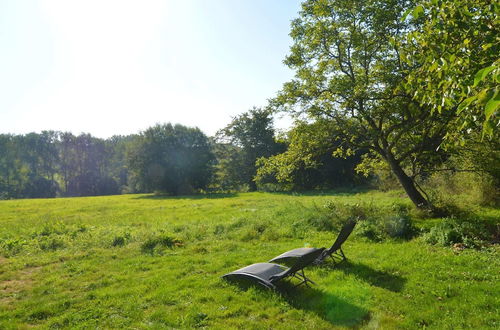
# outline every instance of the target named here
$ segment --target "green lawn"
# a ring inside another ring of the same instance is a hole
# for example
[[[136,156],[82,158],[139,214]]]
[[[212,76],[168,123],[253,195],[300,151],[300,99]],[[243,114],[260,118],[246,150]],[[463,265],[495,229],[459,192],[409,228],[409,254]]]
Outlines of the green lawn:
[[[307,268],[308,275],[318,284],[310,288],[285,286],[281,294],[256,288],[243,289],[221,280],[220,275],[254,262],[263,262],[289,249],[306,245],[327,246],[333,242],[336,231],[319,230],[305,224],[326,203],[370,203],[379,207],[388,207],[394,203],[409,204],[399,193],[364,192],[357,194],[286,194],[254,193],[168,198],[147,195],[0,201],[0,328],[54,327],[147,328],[293,328],[328,329],[338,327],[379,328],[498,329],[500,298],[498,247],[457,252],[449,248],[430,246],[418,238],[408,241],[371,242],[354,234],[343,247],[350,261],[334,269],[329,265]],[[481,209],[490,218],[500,218],[499,209]],[[417,224],[425,228],[426,220],[418,220]]]

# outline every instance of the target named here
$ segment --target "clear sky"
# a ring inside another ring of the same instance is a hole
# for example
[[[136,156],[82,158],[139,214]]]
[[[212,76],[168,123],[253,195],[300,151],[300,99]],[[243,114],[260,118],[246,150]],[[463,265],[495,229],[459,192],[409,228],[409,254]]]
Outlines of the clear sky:
[[[80,1],[74,0],[0,0],[0,133],[24,133],[51,129],[78,133],[87,132],[99,137],[108,137],[112,135],[136,133],[156,123],[169,122],[198,127],[210,135],[230,122],[232,117],[255,106],[263,106],[293,74],[282,62],[291,44],[289,36],[290,20],[297,16],[300,6],[299,0],[91,0]]]

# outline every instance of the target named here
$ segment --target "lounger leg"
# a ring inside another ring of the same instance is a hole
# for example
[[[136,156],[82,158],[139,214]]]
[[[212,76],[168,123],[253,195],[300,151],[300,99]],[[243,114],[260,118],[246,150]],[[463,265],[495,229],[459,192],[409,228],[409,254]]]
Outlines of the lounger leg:
[[[343,260],[347,260],[347,259],[341,247],[340,249],[340,253],[342,256]]]
[[[312,283],[312,284],[316,285],[316,283],[305,276],[304,272],[302,269],[300,272],[293,275],[295,277],[300,280],[302,281],[294,286],[296,287],[299,286],[303,284],[304,284],[309,287],[308,282]]]

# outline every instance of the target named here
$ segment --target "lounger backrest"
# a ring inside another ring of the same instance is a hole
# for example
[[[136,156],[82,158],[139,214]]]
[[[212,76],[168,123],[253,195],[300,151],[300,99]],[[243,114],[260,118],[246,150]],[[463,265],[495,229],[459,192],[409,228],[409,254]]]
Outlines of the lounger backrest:
[[[324,250],[324,248],[318,248],[320,249],[315,249],[311,251],[311,252],[301,256],[302,257],[297,258],[296,262],[288,269],[282,273],[272,279],[274,281],[284,278],[297,272],[309,265],[313,263],[322,253]]]
[[[337,238],[330,249],[328,251],[329,253],[333,253],[334,251],[338,250],[347,239],[352,232],[356,224],[356,220],[350,220],[346,223],[345,223],[340,232]]]

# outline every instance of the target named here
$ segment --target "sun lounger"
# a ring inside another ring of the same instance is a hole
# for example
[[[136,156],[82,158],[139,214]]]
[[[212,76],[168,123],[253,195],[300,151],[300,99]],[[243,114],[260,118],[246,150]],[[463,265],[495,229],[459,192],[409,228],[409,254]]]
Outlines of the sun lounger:
[[[325,249],[315,262],[315,263],[319,263],[323,262],[325,258],[330,257],[336,263],[347,259],[342,249],[342,245],[347,239],[352,232],[356,224],[356,221],[352,220],[346,223],[342,228],[337,238],[333,244],[329,249]],[[270,260],[269,262],[274,263],[282,263],[287,264],[297,258],[300,258],[302,255],[310,253],[310,251],[316,248],[298,248],[286,252]]]
[[[315,283],[304,275],[304,268],[312,263],[323,253],[324,248],[314,249],[310,248],[308,252],[303,254],[297,258],[291,267],[288,268],[274,263],[256,263],[237,270],[224,275],[223,278],[229,281],[245,281],[258,284],[271,289],[276,289],[276,283],[288,277],[294,277],[300,280],[300,283],[296,284],[296,286],[303,284],[308,285],[308,282]]]

